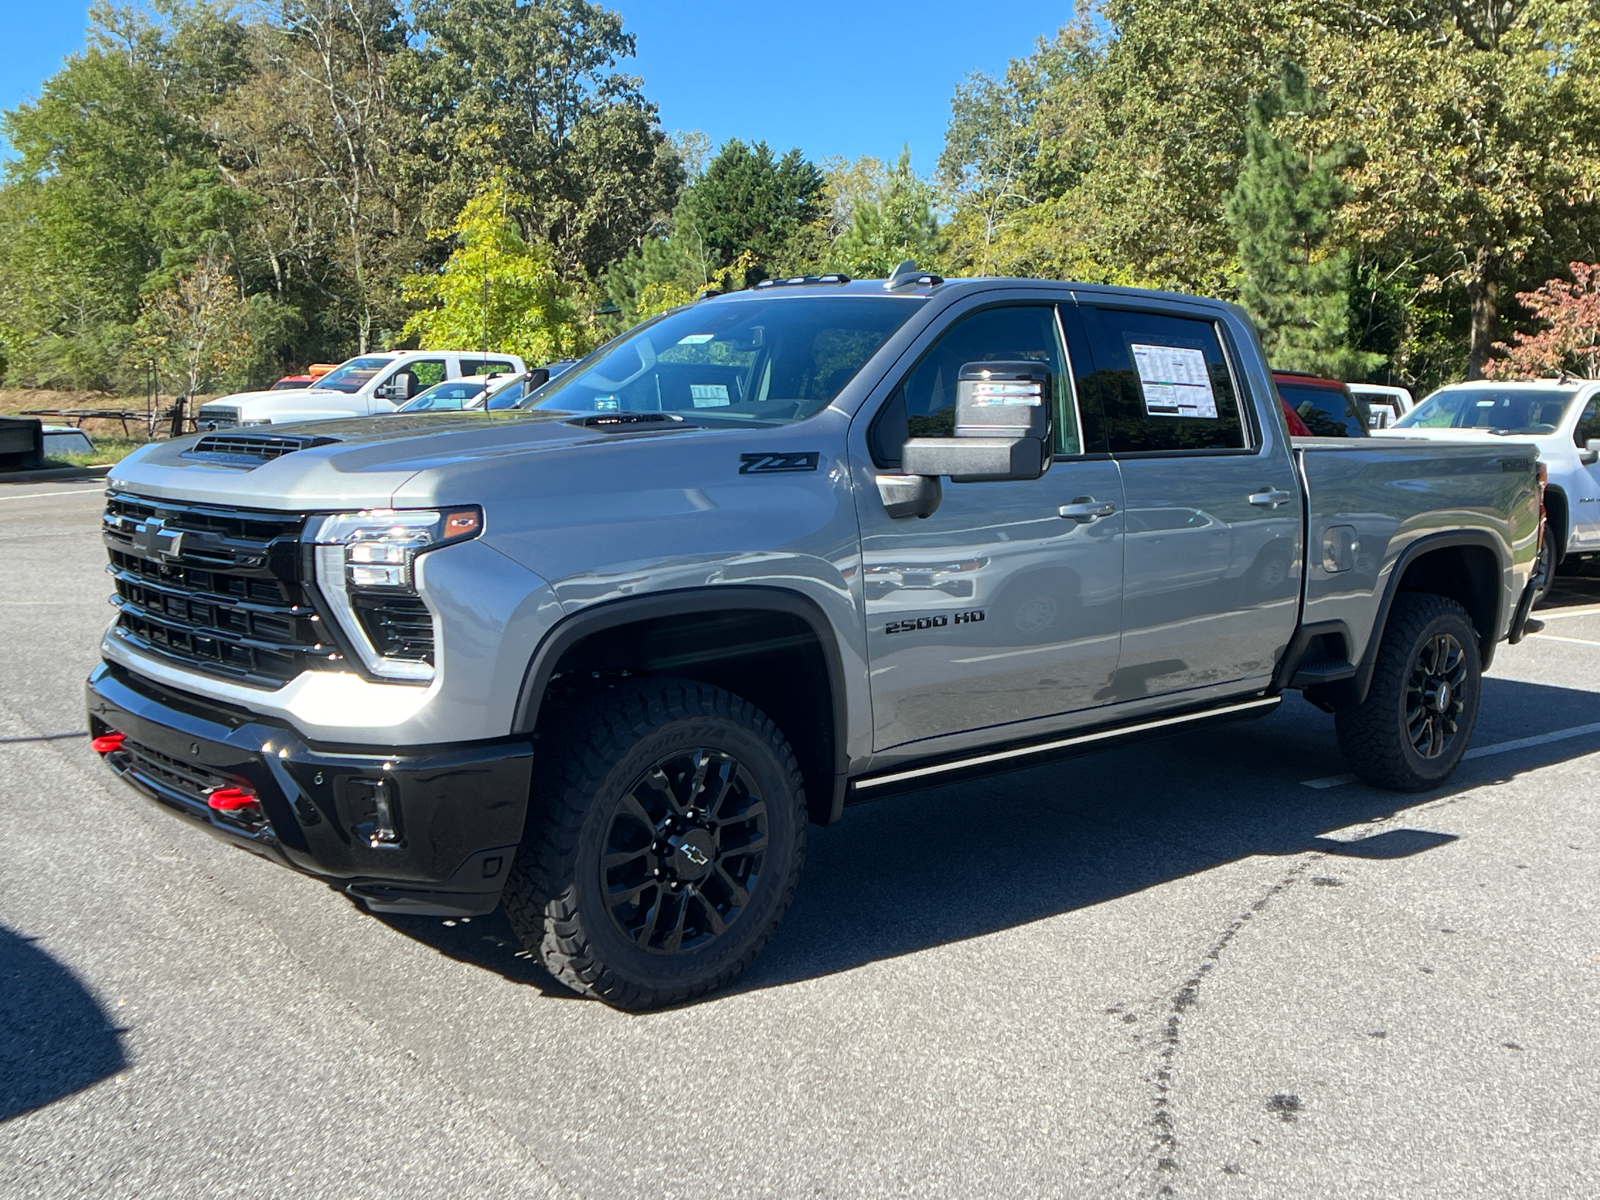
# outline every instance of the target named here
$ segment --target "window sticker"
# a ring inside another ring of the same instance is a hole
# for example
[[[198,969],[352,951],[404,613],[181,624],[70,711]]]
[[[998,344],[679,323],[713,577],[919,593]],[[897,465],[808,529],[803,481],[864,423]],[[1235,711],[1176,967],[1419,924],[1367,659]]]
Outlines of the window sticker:
[[[690,384],[690,392],[694,408],[722,407],[730,405],[729,393],[726,384]]]
[[[1134,357],[1142,387],[1146,412],[1148,416],[1218,419],[1218,411],[1203,352],[1196,349],[1160,345],[1132,344],[1130,348]]]
[[[698,334],[692,334],[684,337],[676,344],[681,345],[699,345],[707,343],[713,340],[715,335],[711,333],[702,333]]]

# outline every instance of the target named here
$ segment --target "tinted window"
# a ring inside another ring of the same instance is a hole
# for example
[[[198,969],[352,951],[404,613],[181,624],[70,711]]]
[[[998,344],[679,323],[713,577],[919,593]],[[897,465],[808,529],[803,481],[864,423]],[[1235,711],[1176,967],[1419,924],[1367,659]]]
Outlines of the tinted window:
[[[1576,445],[1581,448],[1585,447],[1590,439],[1600,438],[1600,395],[1597,395],[1586,404],[1575,429],[1574,438]]]
[[[1365,437],[1366,427],[1359,413],[1353,410],[1342,390],[1281,381],[1276,384],[1284,403],[1297,414],[1313,436],[1324,437]]]
[[[879,296],[779,296],[701,302],[645,324],[538,390],[533,408],[580,412],[680,412],[704,419],[783,422],[805,419],[828,405],[897,328],[919,308],[922,298]]]
[[[1044,305],[1017,305],[983,310],[962,318],[945,331],[905,377],[874,424],[872,438],[875,459],[886,465],[899,462],[900,448],[907,437],[948,437],[954,434],[958,374],[964,364],[988,361],[1033,361],[1049,366],[1055,397],[1055,454],[1070,455],[1082,452],[1053,306]]]
[[[461,375],[470,376],[494,374],[509,374],[515,371],[515,365],[506,360],[494,360],[474,359],[462,358],[461,363]]]
[[[519,380],[504,387],[489,397],[486,406],[490,411],[497,411],[514,408],[524,395],[524,382]]]
[[[1090,348],[1092,370],[1077,370],[1079,399],[1084,408],[1103,408],[1112,453],[1245,448],[1248,443],[1230,372],[1215,325],[1208,321],[1155,313],[1086,307],[1080,309]]]

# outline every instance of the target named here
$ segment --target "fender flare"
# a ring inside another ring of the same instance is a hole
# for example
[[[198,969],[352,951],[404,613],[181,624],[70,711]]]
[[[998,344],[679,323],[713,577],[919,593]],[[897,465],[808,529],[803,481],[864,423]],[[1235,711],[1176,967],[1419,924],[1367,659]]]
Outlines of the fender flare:
[[[530,735],[536,727],[543,698],[556,667],[566,652],[584,639],[607,630],[651,619],[735,611],[755,611],[786,614],[800,619],[816,636],[822,651],[832,703],[833,760],[833,784],[828,806],[828,824],[837,820],[842,813],[848,777],[848,704],[842,660],[833,628],[819,603],[790,589],[763,586],[729,585],[667,591],[603,602],[564,617],[544,635],[528,663],[512,717],[513,736]]]
[[[1458,546],[1468,546],[1489,549],[1500,572],[1496,581],[1494,603],[1487,636],[1481,636],[1480,657],[1482,669],[1487,671],[1494,657],[1504,602],[1500,581],[1507,568],[1501,541],[1488,529],[1470,529],[1427,535],[1411,543],[1396,559],[1380,601],[1372,630],[1353,680],[1356,705],[1364,702],[1376,667],[1378,651],[1393,603],[1406,572],[1417,559],[1432,551]]]

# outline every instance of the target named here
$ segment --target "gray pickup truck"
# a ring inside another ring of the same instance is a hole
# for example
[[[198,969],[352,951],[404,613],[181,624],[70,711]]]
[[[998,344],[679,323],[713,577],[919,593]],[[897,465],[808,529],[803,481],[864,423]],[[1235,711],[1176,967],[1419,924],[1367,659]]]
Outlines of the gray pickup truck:
[[[793,279],[676,309],[621,336],[513,409],[217,432],[144,448],[111,473],[103,522],[118,611],[87,689],[94,746],[114,772],[147,797],[232,843],[340,888],[376,913],[463,916],[504,909],[525,945],[573,989],[630,1010],[683,1001],[730,982],[771,938],[797,884],[808,822],[831,824],[854,802],[1272,711],[1289,688],[1331,713],[1350,769],[1379,787],[1426,790],[1452,774],[1474,732],[1482,668],[1527,619],[1542,523],[1541,479],[1531,447],[1291,438],[1251,323],[1229,304],[1174,294],[1023,280],[943,280],[906,265],[889,280]]]

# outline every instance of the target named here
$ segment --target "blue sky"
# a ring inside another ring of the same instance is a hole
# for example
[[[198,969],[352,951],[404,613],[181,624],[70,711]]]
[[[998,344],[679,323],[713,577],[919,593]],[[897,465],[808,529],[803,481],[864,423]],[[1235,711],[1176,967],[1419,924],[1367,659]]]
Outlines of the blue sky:
[[[1009,0],[985,5],[966,0],[807,0],[803,3],[758,3],[746,0],[609,0],[638,38],[639,54],[626,68],[644,78],[646,95],[659,106],[666,131],[701,129],[718,145],[730,137],[767,141],[779,152],[798,145],[810,158],[871,154],[890,159],[908,142],[919,171],[930,171],[941,146],[953,88],[970,70],[1001,71],[1010,58],[1028,53],[1037,35],[1050,33],[1072,15],[1072,0]],[[0,109],[36,96],[40,85],[82,41],[88,4],[50,0],[0,0],[0,37],[6,46],[5,67],[0,73]]]

